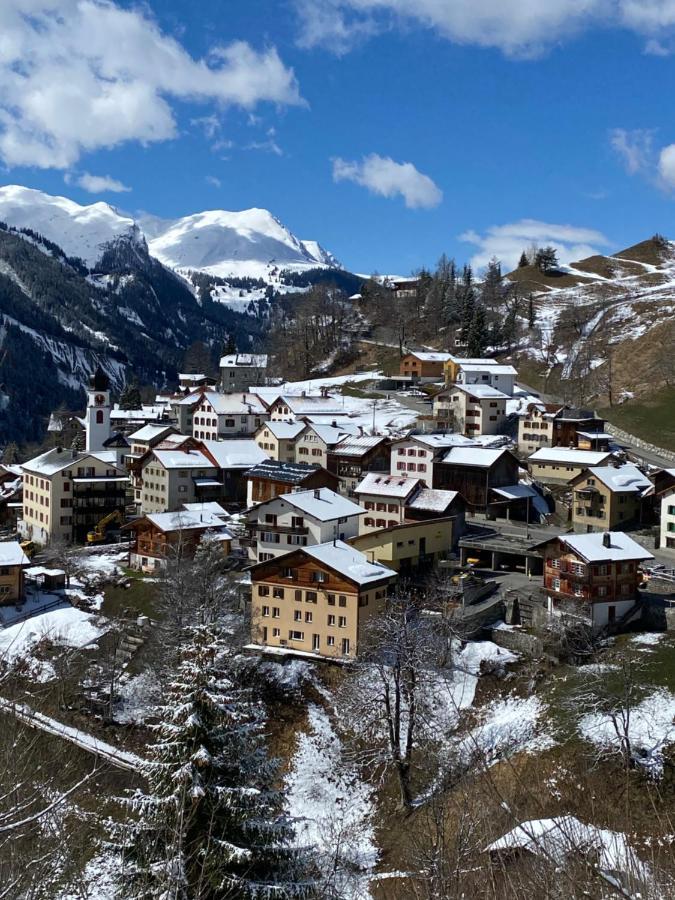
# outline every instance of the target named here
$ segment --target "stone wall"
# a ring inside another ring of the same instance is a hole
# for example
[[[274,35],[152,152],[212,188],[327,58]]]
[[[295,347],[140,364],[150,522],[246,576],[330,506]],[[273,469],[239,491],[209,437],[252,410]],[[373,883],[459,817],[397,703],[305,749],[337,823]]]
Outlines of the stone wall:
[[[509,630],[496,628],[491,630],[490,637],[493,642],[500,646],[528,657],[537,658],[543,656],[543,642],[536,636],[523,631]]]
[[[620,441],[633,445],[637,448],[653,453],[675,463],[675,452],[657,446],[647,442],[623,430],[618,428],[610,423],[605,423],[606,430],[613,435]]]

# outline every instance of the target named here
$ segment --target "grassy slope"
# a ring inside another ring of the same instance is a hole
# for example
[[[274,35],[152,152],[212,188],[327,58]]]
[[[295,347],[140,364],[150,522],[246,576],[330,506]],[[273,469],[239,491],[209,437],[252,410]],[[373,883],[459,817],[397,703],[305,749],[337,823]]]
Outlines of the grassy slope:
[[[655,445],[667,449],[675,450],[675,388],[670,387],[655,392],[651,399],[643,399],[610,408],[600,409],[598,413],[614,425]]]

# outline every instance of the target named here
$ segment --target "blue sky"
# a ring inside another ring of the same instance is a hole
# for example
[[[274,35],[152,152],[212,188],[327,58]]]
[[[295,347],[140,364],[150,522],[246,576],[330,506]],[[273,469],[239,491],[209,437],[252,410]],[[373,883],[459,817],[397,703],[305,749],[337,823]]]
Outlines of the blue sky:
[[[152,0],[146,5],[80,0],[2,0],[0,30],[8,41],[0,50],[0,154],[5,182],[18,182],[87,203],[103,199],[124,209],[174,217],[209,208],[267,207],[299,237],[317,239],[353,270],[404,273],[434,262],[442,252],[481,265],[493,252],[510,262],[518,249],[532,242],[556,242],[564,259],[600,249],[610,253],[659,231],[671,236],[675,172],[675,128],[672,118],[674,0],[360,0],[200,0]]]

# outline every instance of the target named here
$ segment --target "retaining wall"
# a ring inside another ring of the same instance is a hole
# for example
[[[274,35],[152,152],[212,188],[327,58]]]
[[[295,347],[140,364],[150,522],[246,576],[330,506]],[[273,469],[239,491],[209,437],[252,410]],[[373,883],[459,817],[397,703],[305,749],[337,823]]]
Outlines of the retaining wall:
[[[638,448],[662,457],[675,463],[675,452],[657,446],[643,440],[623,430],[618,428],[610,423],[606,422],[605,425],[606,430],[613,435],[620,441],[633,445]]]

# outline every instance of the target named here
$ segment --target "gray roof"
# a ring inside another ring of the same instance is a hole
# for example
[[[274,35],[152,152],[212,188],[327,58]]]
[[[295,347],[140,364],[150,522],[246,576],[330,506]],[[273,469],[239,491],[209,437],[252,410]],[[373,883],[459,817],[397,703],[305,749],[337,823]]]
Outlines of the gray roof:
[[[320,465],[314,464],[285,462],[276,460],[268,459],[253,466],[248,473],[248,478],[257,478],[294,484],[302,483],[307,477],[321,469]]]

